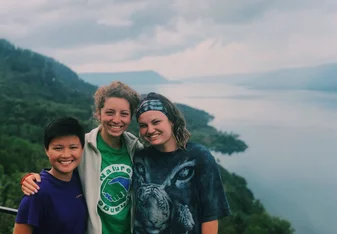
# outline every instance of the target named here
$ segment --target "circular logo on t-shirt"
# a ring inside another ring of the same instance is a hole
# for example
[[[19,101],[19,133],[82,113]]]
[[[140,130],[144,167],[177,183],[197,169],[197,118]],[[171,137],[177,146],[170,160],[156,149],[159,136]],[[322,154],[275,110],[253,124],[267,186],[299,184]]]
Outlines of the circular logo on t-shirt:
[[[123,164],[114,164],[110,165],[103,170],[100,175],[101,186],[101,190],[100,199],[98,203],[99,208],[104,212],[110,215],[115,215],[122,211],[130,202],[130,197],[129,192],[131,184],[132,173],[132,169],[130,166]]]

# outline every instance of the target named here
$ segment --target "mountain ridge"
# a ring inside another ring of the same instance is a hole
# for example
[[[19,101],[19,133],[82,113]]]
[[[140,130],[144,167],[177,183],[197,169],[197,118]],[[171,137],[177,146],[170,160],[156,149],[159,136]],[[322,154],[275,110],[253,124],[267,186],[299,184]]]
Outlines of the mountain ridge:
[[[87,82],[98,86],[110,84],[113,81],[120,81],[129,85],[141,85],[162,84],[179,83],[179,81],[173,81],[166,78],[157,72],[152,70],[141,70],[137,71],[114,72],[95,72],[83,73],[79,73],[79,75],[83,80]]]
[[[308,66],[289,68],[284,68],[266,72],[256,73],[240,73],[226,75],[206,76],[198,77],[194,78],[182,79],[182,82],[191,83],[209,82],[210,83],[223,83],[246,86],[250,88],[261,89],[288,89],[311,90],[320,91],[337,92],[337,63],[327,63],[314,66]]]

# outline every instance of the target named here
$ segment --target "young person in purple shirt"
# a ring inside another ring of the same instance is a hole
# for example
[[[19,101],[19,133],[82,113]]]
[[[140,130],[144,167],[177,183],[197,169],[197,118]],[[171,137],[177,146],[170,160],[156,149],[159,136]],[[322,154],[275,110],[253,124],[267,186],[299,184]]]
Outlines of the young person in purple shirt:
[[[19,207],[13,234],[83,234],[86,232],[87,220],[87,208],[76,167],[80,164],[84,143],[85,133],[83,128],[77,120],[69,117],[59,118],[51,122],[46,128],[44,134],[44,145],[46,154],[52,167],[50,170],[42,170],[40,174],[41,178],[43,178],[39,184],[40,189],[38,194],[34,196],[24,196]]]

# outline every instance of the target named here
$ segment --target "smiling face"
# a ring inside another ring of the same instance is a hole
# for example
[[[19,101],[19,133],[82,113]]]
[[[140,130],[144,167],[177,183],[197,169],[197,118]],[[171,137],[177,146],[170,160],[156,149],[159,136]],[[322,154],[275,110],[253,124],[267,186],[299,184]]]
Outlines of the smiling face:
[[[140,134],[143,138],[143,139],[156,148],[160,151],[165,152],[169,152],[173,151],[177,149],[177,144],[173,132],[173,124],[169,120],[165,114],[160,111],[150,110],[152,111],[147,111],[141,114],[138,119],[138,122],[140,130]]]
[[[130,105],[128,101],[124,98],[110,97],[105,100],[103,108],[99,112],[99,119],[102,126],[101,135],[104,141],[109,144],[112,140],[112,138],[117,138],[119,139],[122,134],[128,127],[131,121],[131,114]]]
[[[61,180],[66,181],[70,181],[74,169],[79,165],[81,158],[83,150],[79,137],[75,136],[64,136],[58,137],[52,139],[48,147],[45,151],[49,159],[52,168],[49,172],[55,177]]]

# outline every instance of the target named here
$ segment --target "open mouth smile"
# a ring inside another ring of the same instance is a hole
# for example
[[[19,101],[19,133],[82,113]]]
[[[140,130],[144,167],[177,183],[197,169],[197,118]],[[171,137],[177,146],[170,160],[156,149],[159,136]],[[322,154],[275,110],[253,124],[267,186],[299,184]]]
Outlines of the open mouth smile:
[[[124,126],[122,126],[109,125],[107,126],[111,129],[120,129]]]
[[[157,139],[160,135],[159,133],[155,133],[157,134],[148,135],[147,138],[152,141]]]
[[[64,161],[58,161],[63,165],[67,165],[75,161],[73,160],[66,160]]]

